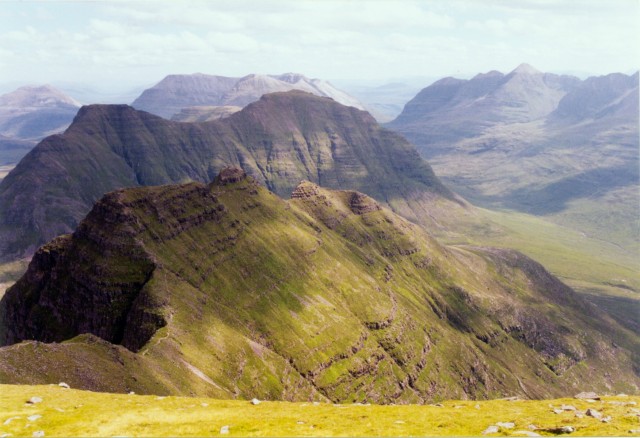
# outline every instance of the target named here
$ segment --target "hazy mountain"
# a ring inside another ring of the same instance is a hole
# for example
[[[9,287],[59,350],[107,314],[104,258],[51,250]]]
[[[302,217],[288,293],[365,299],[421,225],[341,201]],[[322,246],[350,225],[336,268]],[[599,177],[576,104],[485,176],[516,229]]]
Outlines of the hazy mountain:
[[[70,124],[78,109],[81,105],[73,99],[67,96],[60,91],[48,85],[42,86],[26,86],[9,93],[0,96],[0,134],[6,137],[25,140],[39,140],[49,135],[63,131]]]
[[[184,122],[203,122],[222,119],[236,112],[240,111],[243,107],[235,106],[194,106],[184,108],[178,113],[172,116],[170,120]]]
[[[243,107],[258,100],[264,94],[294,90],[305,91],[320,96],[329,97],[345,105],[363,109],[362,105],[354,98],[344,92],[337,89],[327,82],[319,79],[311,79],[299,74],[290,73],[281,75],[261,75],[253,74],[240,78],[234,78],[201,74],[185,75],[169,75],[153,87],[144,91],[131,105],[137,109],[144,110],[165,118],[170,118],[185,108],[197,106],[238,106]]]
[[[444,248],[422,229],[389,211],[367,196],[353,191],[330,191],[305,181],[294,189],[291,201],[283,201],[237,169],[225,169],[212,185],[199,183],[118,190],[102,197],[72,235],[61,236],[39,250],[24,277],[0,301],[0,341],[4,346],[28,339],[63,343],[47,344],[29,342],[0,349],[0,375],[4,383],[55,383],[63,379],[76,387],[103,390],[289,400],[330,400],[336,402],[419,403],[445,398],[481,398],[514,395],[535,398],[573,394],[578,387],[611,392],[638,392],[638,341],[531,260],[514,251],[485,248]],[[38,370],[43,364],[50,364],[45,373]]]
[[[589,78],[583,81],[573,77],[542,73],[525,64],[507,75],[497,72],[481,74],[469,80],[443,79],[424,89],[406,105],[401,115],[388,126],[402,133],[413,142],[447,184],[473,202],[490,207],[505,207],[546,216],[558,222],[578,228],[590,234],[633,248],[640,242],[640,231],[637,223],[638,177],[638,74],[631,76],[620,74]]]
[[[433,213],[439,208],[454,213],[465,204],[440,183],[427,163],[420,158],[415,148],[402,137],[379,126],[369,114],[352,107],[343,106],[330,99],[298,91],[266,95],[241,111],[221,120],[197,124],[173,122],[124,105],[96,105],[83,107],[68,130],[62,135],[48,137],[35,147],[0,184],[0,254],[5,260],[32,253],[40,245],[60,234],[71,232],[80,220],[103,194],[117,188],[182,182],[192,180],[208,182],[227,164],[238,165],[279,196],[288,196],[301,180],[309,180],[332,188],[352,188],[366,193],[392,206],[396,211],[417,222],[434,225]]]

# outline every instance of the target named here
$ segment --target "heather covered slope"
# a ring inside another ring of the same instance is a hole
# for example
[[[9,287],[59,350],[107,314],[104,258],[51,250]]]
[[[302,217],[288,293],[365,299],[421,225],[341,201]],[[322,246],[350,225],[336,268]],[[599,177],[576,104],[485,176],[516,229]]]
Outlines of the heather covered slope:
[[[28,154],[0,184],[0,259],[6,260],[33,253],[38,246],[60,234],[71,232],[95,202],[106,192],[123,187],[195,181],[209,182],[225,165],[238,165],[277,194],[287,197],[300,180],[310,180],[327,187],[356,189],[387,203],[412,220],[432,221],[424,211],[429,205],[440,201],[451,209],[462,208],[453,194],[441,184],[427,163],[420,158],[415,148],[402,137],[379,126],[368,113],[299,91],[270,94],[224,120],[196,124],[171,122],[124,105],[95,105],[82,108],[65,134],[47,138]]]
[[[595,390],[637,392],[638,340],[545,271],[539,264],[513,251],[482,248],[445,248],[418,227],[385,209],[368,196],[352,191],[329,191],[309,182],[300,183],[289,201],[283,201],[237,169],[224,171],[215,183],[125,189],[108,194],[98,202],[73,235],[57,239],[39,250],[24,277],[7,292],[0,305],[3,344],[11,344],[27,338],[60,343],[43,345],[31,342],[0,348],[2,382],[23,383],[70,381],[83,388],[83,376],[103,375],[106,360],[118,379],[104,379],[114,392],[128,389],[145,392],[270,399],[390,402],[419,402],[444,398],[481,398],[511,395],[542,397],[566,394],[586,386]],[[38,374],[38,364],[57,364]],[[88,332],[109,342],[102,342],[79,334]]]
[[[475,204],[491,208],[507,208],[542,216],[562,225],[577,229],[592,237],[612,242],[637,255],[640,245],[640,228],[638,221],[639,185],[638,74],[629,76],[617,73],[585,80],[539,72],[527,66],[522,66],[507,75],[497,72],[482,74],[468,80],[445,78],[424,89],[406,105],[402,114],[388,125],[412,141],[447,185]]]

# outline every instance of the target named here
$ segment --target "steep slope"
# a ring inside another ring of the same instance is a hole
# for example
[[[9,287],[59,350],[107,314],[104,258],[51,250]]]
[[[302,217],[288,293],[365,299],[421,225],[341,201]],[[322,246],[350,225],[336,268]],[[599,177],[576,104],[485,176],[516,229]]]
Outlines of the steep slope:
[[[31,253],[40,245],[57,235],[70,232],[103,194],[117,188],[182,182],[190,180],[209,182],[226,164],[238,165],[277,194],[287,197],[300,180],[310,180],[328,187],[357,189],[387,203],[407,217],[429,223],[428,208],[439,202],[451,210],[462,209],[462,202],[440,183],[427,163],[422,160],[413,146],[400,136],[380,127],[368,113],[299,91],[267,95],[242,111],[222,120],[198,124],[171,122],[124,105],[99,105],[83,107],[65,134],[47,138],[28,154],[0,184],[0,257],[7,259]]]
[[[527,66],[522,66],[507,75],[496,72],[479,75],[468,81],[449,78],[441,80],[421,91],[405,108],[402,114],[388,126],[406,135],[429,160],[440,177],[457,192],[478,205],[513,209],[542,216],[635,251],[640,247],[640,230],[636,220],[637,214],[639,174],[638,149],[638,75],[614,74],[580,81],[576,78],[541,73]]]
[[[263,75],[253,74],[240,78],[234,78],[201,74],[185,75],[169,75],[153,87],[144,91],[132,104],[134,108],[146,111],[168,119],[187,108],[197,106],[236,106],[243,107],[260,99],[262,95],[270,93],[298,90],[325,97],[329,97],[340,103],[360,109],[364,109],[356,99],[344,92],[333,87],[330,83],[317,79],[310,79],[300,74],[289,73],[281,75]]]
[[[36,348],[32,342],[0,349],[5,379],[22,381],[20,361],[28,361],[35,350],[46,363],[49,355],[74,347],[73,368],[62,361],[58,372],[28,377],[41,382],[80,375],[108,357],[109,343],[120,344],[129,351],[113,350],[117,371],[127,377],[135,365],[137,379],[126,378],[143,391],[158,390],[164,393],[269,399],[392,402],[422,402],[442,398],[481,398],[514,395],[540,397],[564,394],[587,385],[596,390],[637,392],[640,379],[636,374],[638,342],[530,259],[512,251],[483,248],[444,248],[417,226],[386,210],[370,197],[354,191],[331,192],[306,181],[296,187],[289,202],[281,200],[237,169],[225,169],[210,186],[199,183],[119,190],[103,196],[73,234],[59,238],[39,250],[24,277],[6,293],[0,304],[2,343],[6,345],[28,339],[68,343]],[[109,342],[96,347],[94,337],[74,338],[85,332]],[[74,360],[81,354],[84,364]]]

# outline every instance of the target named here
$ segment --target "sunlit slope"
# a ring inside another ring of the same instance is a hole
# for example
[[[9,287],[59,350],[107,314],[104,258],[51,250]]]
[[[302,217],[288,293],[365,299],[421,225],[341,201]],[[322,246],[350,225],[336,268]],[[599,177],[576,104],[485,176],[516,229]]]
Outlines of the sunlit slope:
[[[447,226],[431,229],[441,241],[454,245],[465,244],[487,245],[514,248],[543,263],[545,267],[588,299],[609,312],[624,325],[631,328],[638,333],[640,329],[640,254],[632,250],[627,250],[605,240],[596,239],[574,229],[556,224],[539,217],[511,211],[502,211],[471,208],[464,215],[441,213],[441,222]]]
[[[288,203],[265,189],[238,169],[227,169],[212,185],[192,184],[118,190],[101,199],[73,235],[60,237],[38,251],[24,277],[4,295],[0,308],[3,344],[12,344],[28,338],[60,344],[16,344],[0,349],[2,382],[47,383],[60,379],[84,387],[84,374],[120,375],[106,390],[274,399],[417,403],[442,398],[490,398],[515,394],[532,398],[564,395],[588,382],[593,389],[637,392],[638,339],[546,272],[541,265],[513,251],[477,247],[445,248],[417,226],[381,207],[371,197],[352,191],[328,191],[310,182],[299,184]],[[106,374],[101,363],[112,358],[111,371]],[[60,359],[67,348],[73,367]],[[99,343],[95,338],[77,335],[88,332],[109,342]]]

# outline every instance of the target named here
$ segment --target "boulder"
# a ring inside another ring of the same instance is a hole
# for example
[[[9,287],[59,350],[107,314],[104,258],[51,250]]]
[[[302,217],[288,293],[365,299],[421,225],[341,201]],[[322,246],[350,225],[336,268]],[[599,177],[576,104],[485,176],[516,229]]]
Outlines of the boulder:
[[[482,436],[483,435],[491,434],[499,432],[499,430],[498,426],[494,425],[492,425],[488,427],[482,432]]]
[[[600,397],[594,392],[582,392],[574,396],[574,398],[579,399],[583,399],[600,400]]]
[[[594,409],[589,408],[586,412],[586,416],[589,416],[597,419],[601,419],[602,417],[602,413]]]

